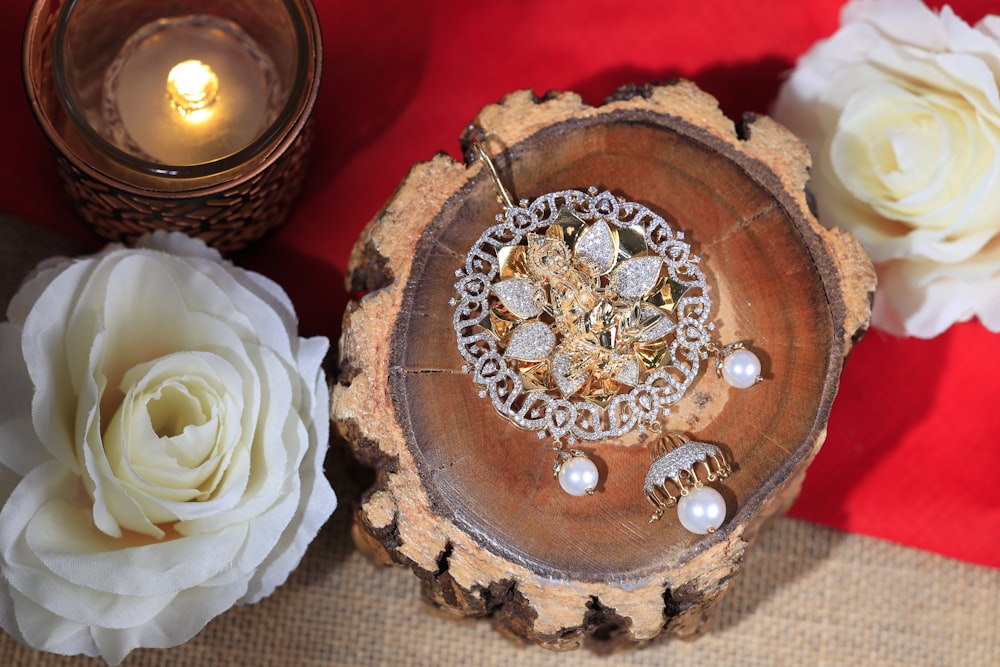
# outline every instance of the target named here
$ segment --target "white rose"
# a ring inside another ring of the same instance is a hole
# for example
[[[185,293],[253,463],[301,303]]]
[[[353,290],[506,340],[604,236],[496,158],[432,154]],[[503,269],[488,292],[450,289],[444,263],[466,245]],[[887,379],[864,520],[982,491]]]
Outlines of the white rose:
[[[293,307],[281,289],[262,276],[236,268],[202,243],[182,235],[157,232],[133,250],[113,246],[89,258],[45,262],[23,285],[8,307],[8,321],[0,324],[0,533],[0,623],[6,631],[34,648],[66,654],[84,653],[117,664],[135,647],[169,647],[188,640],[212,618],[237,602],[252,603],[270,594],[300,561],[306,547],[334,509],[337,501],[321,470],[328,437],[328,391],[321,364],[329,344],[325,338],[299,339]]]
[[[813,155],[812,184],[821,223],[855,232],[870,253],[880,276],[872,324],[893,333],[932,337],[952,324],[976,316],[991,330],[1000,330],[1000,96],[1000,17],[986,17],[973,29],[945,6],[938,16],[918,0],[855,0],[843,8],[840,30],[802,57],[780,93],[772,115],[806,141]]]

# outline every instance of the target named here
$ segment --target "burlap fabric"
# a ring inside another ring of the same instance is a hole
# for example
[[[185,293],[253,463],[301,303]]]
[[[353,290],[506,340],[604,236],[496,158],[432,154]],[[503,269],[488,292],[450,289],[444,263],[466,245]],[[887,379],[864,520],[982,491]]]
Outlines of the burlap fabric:
[[[493,631],[487,621],[454,621],[440,617],[419,599],[417,579],[404,568],[374,568],[354,550],[349,537],[350,511],[363,483],[340,443],[334,445],[326,465],[342,504],[310,548],[300,566],[274,595],[255,606],[234,608],[212,622],[191,643],[169,650],[134,651],[124,664],[135,667],[373,666],[501,665],[508,667],[641,665],[678,667],[759,666],[984,667],[1000,665],[1000,571],[976,567],[919,551],[786,518],[778,518],[750,552],[744,571],[717,611],[714,632],[692,642],[660,640],[640,649],[603,658],[581,651],[563,655],[513,644]],[[40,257],[70,249],[37,230],[0,218],[0,303],[5,303],[24,271]],[[100,660],[54,656],[24,648],[0,632],[0,667],[91,666],[104,664]]]

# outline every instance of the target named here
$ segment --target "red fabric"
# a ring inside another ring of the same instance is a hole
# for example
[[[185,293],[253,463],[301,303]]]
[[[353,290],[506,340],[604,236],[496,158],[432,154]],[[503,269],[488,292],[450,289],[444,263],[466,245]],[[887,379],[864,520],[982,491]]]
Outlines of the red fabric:
[[[690,77],[719,98],[724,111],[736,118],[745,110],[766,111],[784,73],[814,41],[835,31],[841,0],[701,0],[631,0],[627,2],[540,0],[525,3],[413,0],[374,2],[316,0],[327,45],[324,84],[317,111],[319,139],[308,185],[291,221],[281,231],[235,259],[280,281],[296,303],[304,331],[337,337],[346,298],[342,278],[349,250],[359,231],[389,197],[411,165],[443,149],[458,157],[457,136],[480,108],[517,88],[577,90],[589,103],[597,103],[621,84],[661,80],[676,76]],[[794,516],[881,537],[987,565],[1000,566],[1000,497],[992,491],[1000,471],[1000,410],[992,404],[1000,392],[1000,375],[994,375],[998,339],[973,322],[931,341],[897,340],[874,331],[857,349],[848,364],[830,422],[828,441],[811,469]],[[6,91],[0,122],[4,150],[0,165],[0,209],[97,247],[98,242],[79,223],[60,195],[51,153],[21,94],[19,44],[30,0],[8,0],[0,5],[0,90]],[[952,5],[965,19],[975,22],[992,8],[993,0],[956,0]]]

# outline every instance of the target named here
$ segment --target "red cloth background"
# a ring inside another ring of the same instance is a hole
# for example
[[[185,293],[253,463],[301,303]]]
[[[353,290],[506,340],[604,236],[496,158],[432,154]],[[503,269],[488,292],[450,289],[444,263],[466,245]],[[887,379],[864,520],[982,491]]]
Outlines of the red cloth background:
[[[325,38],[325,75],[316,112],[319,138],[306,190],[287,226],[234,260],[275,279],[286,288],[298,308],[303,331],[337,338],[346,299],[343,277],[349,250],[358,233],[386,200],[411,166],[443,149],[458,158],[458,135],[481,107],[516,89],[575,90],[594,105],[623,84],[657,81],[677,76],[688,77],[719,98],[724,111],[734,118],[747,110],[766,112],[784,74],[811,44],[835,31],[842,0],[632,0],[628,2],[545,0],[481,3],[464,0],[316,0]],[[851,356],[830,421],[828,441],[810,471],[802,496],[790,513],[795,516],[1000,568],[1000,447],[999,372],[1000,339],[975,322],[959,325],[933,341],[899,340],[873,330]],[[30,0],[6,0],[0,7],[0,86],[6,100],[0,107],[0,209],[95,247],[100,243],[79,223],[61,195],[49,146],[32,117],[21,87],[20,42]],[[951,4],[959,15],[973,23],[995,7],[994,0],[956,0]]]

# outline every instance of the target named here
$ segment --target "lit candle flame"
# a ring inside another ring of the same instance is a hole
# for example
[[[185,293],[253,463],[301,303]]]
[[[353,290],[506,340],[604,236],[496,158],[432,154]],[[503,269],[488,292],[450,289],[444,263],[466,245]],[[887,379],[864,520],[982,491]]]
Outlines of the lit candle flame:
[[[193,122],[199,122],[211,114],[209,109],[215,102],[218,94],[219,82],[217,75],[209,66],[198,60],[191,59],[177,64],[170,71],[167,78],[167,90],[171,105],[184,117]]]

